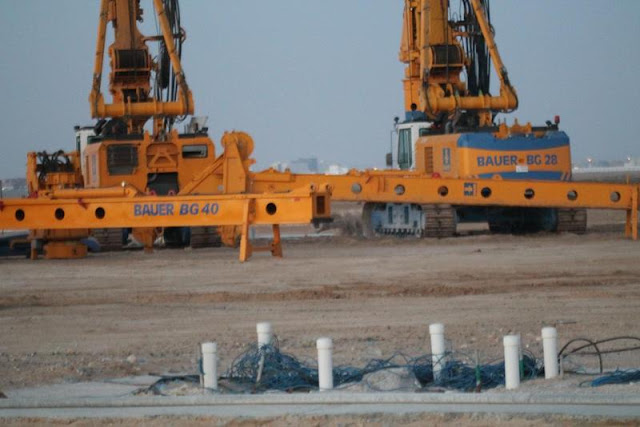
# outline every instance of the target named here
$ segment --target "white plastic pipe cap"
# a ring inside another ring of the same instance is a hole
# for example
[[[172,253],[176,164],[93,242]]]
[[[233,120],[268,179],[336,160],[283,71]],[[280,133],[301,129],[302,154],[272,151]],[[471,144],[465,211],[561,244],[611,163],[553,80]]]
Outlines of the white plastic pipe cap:
[[[206,353],[209,354],[213,353],[217,353],[217,343],[213,342],[205,342],[207,343],[202,343],[202,353]]]
[[[259,322],[261,323],[257,323],[256,329],[258,333],[272,333],[273,331],[272,324],[269,322]]]
[[[506,347],[518,347],[520,343],[520,337],[516,335],[508,335],[503,337],[503,345]]]
[[[433,335],[444,334],[444,330],[445,328],[443,324],[437,323],[435,324],[431,324],[429,327],[429,331],[431,335]]]
[[[558,334],[556,328],[552,327],[544,327],[541,332],[543,340],[544,339],[546,339],[557,338]]]
[[[271,344],[273,340],[273,328],[271,323],[267,322],[261,322],[256,325],[256,327],[258,338],[258,343],[259,347],[266,346]]]
[[[317,349],[320,350],[328,350],[333,349],[333,343],[331,338],[324,337],[322,338],[317,339]]]

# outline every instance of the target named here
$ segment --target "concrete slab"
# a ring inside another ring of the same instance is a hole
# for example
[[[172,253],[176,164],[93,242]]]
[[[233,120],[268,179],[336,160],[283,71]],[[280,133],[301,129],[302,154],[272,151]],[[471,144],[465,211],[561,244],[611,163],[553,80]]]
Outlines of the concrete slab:
[[[106,383],[126,385],[142,387],[148,387],[154,384],[162,378],[161,376],[149,375],[144,375],[142,376],[132,376],[121,378],[111,379],[103,381]]]
[[[138,385],[132,384],[122,384],[103,382],[86,382],[84,383],[77,383],[59,384],[15,390],[4,392],[7,396],[6,402],[13,401],[22,401],[27,400],[36,402],[46,400],[92,399],[98,399],[117,398],[129,396],[142,387]]]
[[[627,394],[579,395],[568,393],[496,393],[476,394],[454,393],[358,393],[332,392],[297,394],[232,395],[210,394],[181,397],[135,396],[131,394],[138,386],[104,383],[78,383],[21,390],[0,401],[0,418],[42,417],[49,418],[78,418],[82,417],[99,418],[111,417],[120,418],[135,418],[166,415],[180,416],[251,417],[261,418],[291,415],[340,415],[450,413],[561,415],[589,417],[593,416],[620,419],[640,419],[640,396]],[[126,380],[137,382],[134,378]]]
[[[506,404],[442,403],[385,403],[299,404],[294,403],[282,404],[266,404],[258,405],[247,403],[241,404],[154,406],[139,405],[122,407],[114,406],[106,407],[74,406],[68,407],[12,408],[0,409],[0,419],[5,418],[41,417],[48,418],[139,418],[153,416],[196,416],[258,418],[266,418],[296,415],[303,416],[330,415],[359,415],[390,414],[394,415],[448,413],[453,414],[497,414],[558,415],[588,417],[603,417],[609,419],[638,419],[640,415],[640,406],[597,404],[584,405],[560,404],[526,404],[520,403]]]

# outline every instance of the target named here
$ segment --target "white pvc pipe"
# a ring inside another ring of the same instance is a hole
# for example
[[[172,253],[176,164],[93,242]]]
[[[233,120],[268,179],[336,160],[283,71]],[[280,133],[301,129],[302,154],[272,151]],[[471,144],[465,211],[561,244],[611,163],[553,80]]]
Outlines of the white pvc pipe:
[[[258,347],[261,348],[265,346],[271,345],[273,340],[273,331],[272,324],[268,322],[261,322],[263,323],[258,323],[256,328],[257,330],[258,342]]]
[[[444,324],[430,324],[429,329],[431,340],[432,365],[434,380],[437,383],[441,378],[441,372],[446,364],[445,357],[446,350],[445,346],[444,329]]]
[[[545,379],[551,379],[557,377],[559,372],[558,361],[557,338],[557,330],[553,327],[546,327],[542,329],[541,335],[542,334],[544,358]]]
[[[256,383],[260,383],[263,371],[265,359],[265,355],[263,351],[262,352],[263,347],[271,345],[273,341],[273,331],[272,324],[268,322],[262,322],[257,324],[256,328],[257,332],[257,340],[258,348],[260,351],[260,357],[257,376]]]
[[[510,390],[519,388],[520,382],[519,353],[519,337],[516,335],[508,335],[503,338],[505,364],[505,381],[506,389]]]
[[[214,342],[207,342],[201,344],[202,354],[202,368],[204,376],[203,384],[205,389],[216,390],[218,389],[217,355],[217,344]]]
[[[333,344],[331,338],[317,338],[318,363],[319,387],[320,391],[327,391],[333,389],[333,369],[332,354]]]

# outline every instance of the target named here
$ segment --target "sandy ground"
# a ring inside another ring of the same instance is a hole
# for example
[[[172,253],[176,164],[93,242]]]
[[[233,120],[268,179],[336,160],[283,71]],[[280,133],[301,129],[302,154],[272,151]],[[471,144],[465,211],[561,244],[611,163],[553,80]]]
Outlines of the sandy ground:
[[[83,260],[33,262],[22,259],[0,259],[0,389],[9,395],[13,389],[40,384],[83,381],[145,373],[196,372],[197,344],[208,339],[219,342],[222,371],[255,337],[255,322],[272,321],[282,349],[297,356],[315,357],[315,338],[328,335],[334,339],[336,363],[360,365],[375,357],[391,356],[396,350],[415,355],[428,353],[428,323],[443,322],[452,349],[471,352],[478,349],[484,361],[500,357],[502,336],[512,332],[522,333],[524,346],[541,356],[540,329],[546,325],[558,326],[561,344],[575,337],[604,338],[621,335],[640,335],[640,244],[623,238],[623,212],[590,211],[588,235],[489,236],[481,227],[467,227],[462,237],[441,240],[381,239],[370,241],[345,236],[286,242],[284,260],[257,253],[247,264],[238,263],[236,249],[163,250],[149,256],[137,251],[92,255]],[[640,367],[638,351],[605,359],[605,368]],[[432,424],[475,420],[467,416],[431,418]],[[423,421],[408,416],[397,423],[421,425]],[[523,425],[543,425],[545,420],[521,419]]]
[[[322,426],[341,427],[349,426],[368,427],[384,427],[400,425],[407,427],[469,426],[480,427],[500,427],[511,426],[526,427],[561,426],[585,426],[594,427],[617,426],[638,426],[635,421],[590,420],[583,418],[572,418],[553,416],[538,417],[534,416],[508,416],[462,415],[450,414],[436,415],[410,414],[397,416],[373,414],[369,416],[312,416],[303,418],[292,416],[276,419],[235,419],[200,417],[156,417],[143,420],[109,419],[103,420],[99,425],[120,426],[135,426],[180,425],[201,427],[216,425],[223,425],[231,427],[278,427],[283,426],[294,427],[301,426],[318,427]],[[9,427],[29,425],[34,426],[62,426],[89,427],[98,425],[96,421],[88,419],[82,420],[18,419],[20,420],[6,420],[4,426]]]

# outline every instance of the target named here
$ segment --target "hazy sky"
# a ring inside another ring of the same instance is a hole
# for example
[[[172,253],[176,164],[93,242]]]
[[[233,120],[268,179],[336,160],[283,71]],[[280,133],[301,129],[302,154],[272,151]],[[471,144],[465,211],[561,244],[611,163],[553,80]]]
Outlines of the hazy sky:
[[[211,135],[217,142],[224,130],[238,129],[250,132],[256,141],[258,166],[314,155],[321,159],[361,167],[382,166],[394,115],[402,116],[402,66],[397,60],[403,4],[402,0],[185,0],[181,2],[183,23],[188,35],[184,58],[187,79],[195,96],[197,114],[210,116]],[[509,117],[541,124],[558,113],[562,118],[562,127],[571,136],[575,162],[590,156],[602,159],[621,159],[629,155],[640,156],[639,122],[640,20],[640,0],[492,0],[492,17],[501,54],[520,96],[521,108]],[[74,149],[73,125],[90,125],[88,95],[90,89],[99,0],[0,0],[3,12],[0,16],[0,89],[3,99],[0,109],[0,177],[23,176],[26,153],[32,150]],[[143,0],[148,24],[154,29],[150,0]]]

